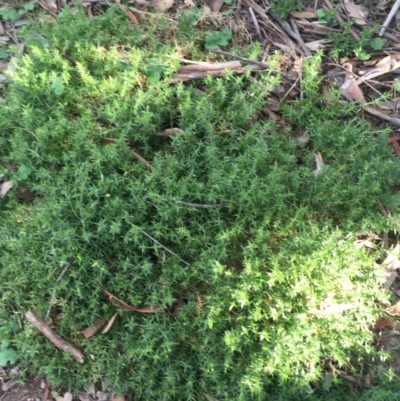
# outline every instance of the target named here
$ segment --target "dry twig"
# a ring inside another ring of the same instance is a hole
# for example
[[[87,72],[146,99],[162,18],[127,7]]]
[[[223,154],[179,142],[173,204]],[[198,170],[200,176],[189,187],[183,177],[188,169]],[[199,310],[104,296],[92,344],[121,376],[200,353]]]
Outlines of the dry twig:
[[[28,321],[34,325],[42,334],[58,348],[63,351],[70,353],[74,359],[81,363],[85,361],[82,352],[72,345],[63,339],[57,334],[43,321],[32,312],[28,311],[25,315]]]
[[[396,14],[398,10],[400,7],[400,0],[397,0],[393,6],[383,25],[379,33],[380,36],[384,36],[383,35],[390,24],[393,18]]]
[[[47,321],[49,317],[52,306],[54,304],[56,292],[56,286],[53,291],[49,307],[45,316],[45,321]],[[57,279],[55,284],[57,287],[57,285],[62,279],[64,275],[68,269],[70,265],[70,263],[67,263],[63,269],[61,273]]]

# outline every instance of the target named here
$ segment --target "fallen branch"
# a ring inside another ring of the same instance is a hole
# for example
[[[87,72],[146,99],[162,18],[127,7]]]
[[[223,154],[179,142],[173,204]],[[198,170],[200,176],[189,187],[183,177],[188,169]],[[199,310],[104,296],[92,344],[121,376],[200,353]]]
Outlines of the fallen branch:
[[[152,170],[153,168],[153,166],[146,160],[140,155],[137,153],[133,151],[132,152],[133,157],[140,161],[144,162],[149,170]]]
[[[81,363],[85,362],[84,361],[84,357],[81,351],[80,351],[75,347],[63,339],[57,334],[38,317],[32,312],[28,311],[25,315],[28,321],[32,324],[50,341],[58,348],[63,351],[71,354],[75,360]]]
[[[360,387],[365,388],[370,388],[371,386],[364,382],[350,375],[343,371],[338,369],[333,365],[331,361],[328,362],[329,366],[334,374],[336,374],[346,380],[360,386]]]
[[[170,78],[169,83],[174,83],[178,82],[185,81],[200,79],[204,78],[208,76],[212,76],[219,77],[225,75],[226,70],[217,70],[215,71],[193,71],[188,73],[182,74],[177,74]],[[265,69],[258,65],[250,65],[246,66],[236,69],[232,69],[230,70],[237,74],[243,73],[249,70],[252,71],[259,71]]]
[[[398,10],[400,7],[400,0],[397,0],[393,6],[383,25],[380,31],[379,32],[379,36],[381,36],[383,35],[390,24],[393,18],[396,14]]]
[[[393,124],[393,125],[400,126],[400,119],[392,117],[389,116],[376,110],[371,107],[366,107],[365,110],[369,113],[376,116]]]
[[[212,63],[208,63],[194,64],[180,67],[177,71],[178,74],[182,74],[187,73],[201,71],[218,71],[226,69],[239,69],[242,67],[240,62],[238,61],[228,61],[230,62]]]

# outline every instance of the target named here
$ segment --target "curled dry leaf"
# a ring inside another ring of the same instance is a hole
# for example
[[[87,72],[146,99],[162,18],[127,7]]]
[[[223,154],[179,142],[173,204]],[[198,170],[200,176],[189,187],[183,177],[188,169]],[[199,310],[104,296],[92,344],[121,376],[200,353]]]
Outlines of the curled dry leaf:
[[[166,11],[172,7],[174,3],[174,0],[154,0],[150,2],[152,3],[151,4],[157,12],[162,12]]]
[[[312,173],[317,177],[322,174],[323,166],[324,165],[322,156],[320,152],[318,152],[315,156],[316,168]]]
[[[314,10],[306,10],[302,11],[295,11],[291,12],[291,15],[296,18],[303,19],[313,19],[317,18],[317,12]]]
[[[101,327],[105,324],[106,321],[104,317],[100,317],[95,323],[94,325],[83,330],[81,332],[85,337],[87,339],[93,336],[99,329]]]
[[[374,328],[376,330],[377,330],[384,327],[393,327],[394,325],[394,323],[393,322],[389,320],[384,318],[381,318],[375,323]]]
[[[367,23],[365,20],[368,14],[367,10],[362,7],[363,6],[357,5],[351,0],[344,0],[344,5],[347,11],[354,22],[358,25],[366,25]]]
[[[367,239],[365,240],[357,240],[354,242],[353,243],[357,249],[361,249],[361,248],[365,247],[373,249],[377,248],[376,247],[376,245],[369,240]]]
[[[345,81],[341,87],[342,91],[342,95],[349,101],[360,101],[364,103],[365,99],[363,93],[359,87],[357,82],[353,74],[352,69],[352,65],[349,63],[345,63],[344,66],[347,69],[345,77]]]
[[[223,4],[223,0],[209,0],[207,1],[209,8],[210,6],[211,11],[215,12],[219,12]]]
[[[395,304],[386,309],[386,312],[393,316],[397,316],[400,315],[400,300]]]
[[[4,197],[7,193],[13,186],[13,182],[11,181],[5,181],[1,186],[0,193],[0,197]]]

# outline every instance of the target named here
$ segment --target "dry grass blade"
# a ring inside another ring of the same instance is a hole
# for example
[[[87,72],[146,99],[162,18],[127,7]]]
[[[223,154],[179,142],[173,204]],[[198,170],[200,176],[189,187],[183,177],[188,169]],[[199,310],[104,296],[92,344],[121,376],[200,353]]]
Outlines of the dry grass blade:
[[[115,320],[118,315],[118,311],[117,313],[115,313],[109,321],[104,329],[103,328],[102,334],[106,334],[111,328]]]
[[[315,156],[316,168],[312,173],[317,177],[322,174],[323,166],[324,165],[322,156],[320,152],[318,152]]]
[[[0,193],[0,197],[4,197],[7,193],[13,186],[13,182],[11,181],[5,181],[1,186]]]

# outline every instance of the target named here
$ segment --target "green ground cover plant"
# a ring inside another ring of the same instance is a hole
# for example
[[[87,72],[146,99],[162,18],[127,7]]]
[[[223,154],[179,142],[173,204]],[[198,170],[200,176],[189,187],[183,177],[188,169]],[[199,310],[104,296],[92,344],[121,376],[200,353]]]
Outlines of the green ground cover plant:
[[[30,309],[44,318],[55,287],[56,297],[49,323],[59,334],[85,352],[85,361],[82,365],[60,352],[29,324],[15,330],[0,331],[11,348],[17,350],[21,362],[46,375],[53,385],[83,387],[100,380],[138,400],[199,400],[207,394],[219,400],[267,400],[273,388],[280,388],[274,399],[311,399],[309,382],[322,379],[326,360],[339,367],[356,369],[355,360],[366,358],[375,365],[387,356],[374,348],[370,328],[389,299],[382,287],[384,273],[374,264],[381,252],[366,252],[353,246],[355,230],[375,231],[395,229],[394,219],[381,214],[376,198],[394,211],[399,207],[395,187],[400,166],[387,143],[387,131],[374,129],[356,113],[354,104],[343,105],[334,92],[328,104],[319,96],[319,55],[306,62],[302,84],[304,98],[287,105],[282,113],[291,126],[301,126],[311,134],[311,142],[301,146],[288,129],[258,114],[280,79],[273,57],[270,71],[253,76],[227,73],[224,77],[171,85],[169,79],[179,65],[175,57],[188,44],[184,34],[167,41],[168,22],[132,26],[117,7],[113,7],[89,20],[81,10],[64,9],[54,23],[42,19],[22,32],[27,51],[19,60],[2,95],[5,100],[0,109],[0,166],[14,186],[0,202],[0,319],[6,327],[16,327],[15,318]],[[110,332],[85,339],[80,331],[104,315],[109,319],[117,310],[100,288],[104,288],[133,307],[160,306],[160,313],[148,314],[121,310]],[[343,313],[321,314],[317,311],[326,297],[353,307]],[[18,189],[25,187],[37,193],[32,203],[17,198]],[[324,155],[322,174],[314,175],[316,153]],[[168,137],[154,135],[168,128],[179,128],[183,133]],[[204,42],[192,42],[191,54],[199,54]],[[132,157],[132,150],[142,156],[152,168]],[[59,284],[56,280],[68,262],[70,267]],[[223,207],[197,208],[189,204],[218,205]]]

